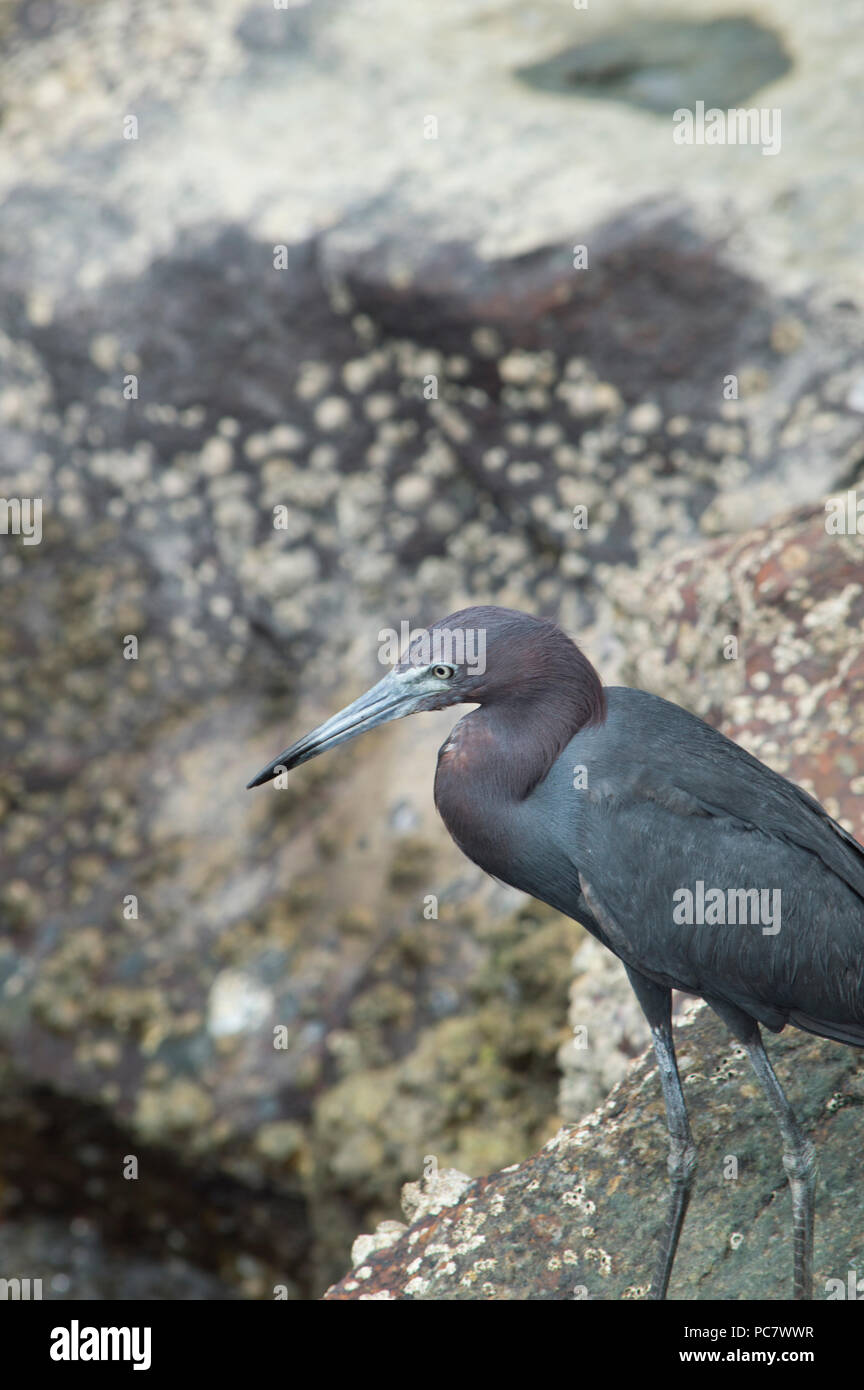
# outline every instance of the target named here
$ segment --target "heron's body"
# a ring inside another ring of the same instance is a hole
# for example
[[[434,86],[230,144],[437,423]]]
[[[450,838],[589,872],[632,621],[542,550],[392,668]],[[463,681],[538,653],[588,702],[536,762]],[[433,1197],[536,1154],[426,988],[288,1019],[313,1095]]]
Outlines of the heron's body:
[[[458,723],[439,753],[435,802],[455,842],[483,869],[581,922],[621,959],[651,1028],[670,1135],[670,1205],[651,1293],[665,1298],[697,1159],[674,1055],[670,994],[674,987],[705,998],[745,1047],[779,1124],[793,1202],[795,1297],[811,1297],[815,1172],[815,1152],[796,1120],[762,1045],[760,1023],[776,1031],[788,1023],[844,1043],[864,1046],[864,849],[809,796],[699,719],[665,700],[628,688],[605,689],[585,656],[555,624],[507,609],[479,606],[452,615],[413,642],[395,669],[364,695],[281,754],[249,784],[259,785],[368,729],[406,714],[464,703],[480,706]],[[430,660],[426,636],[449,651],[488,652],[488,661]]]
[[[581,730],[568,741],[541,782],[527,795],[489,795],[488,781],[507,786],[501,770],[520,766],[518,722],[498,736],[495,719],[479,708],[462,719],[442,749],[436,781],[436,804],[456,843],[484,870],[578,920],[624,962],[655,983],[733,1005],[774,1031],[788,1023],[849,1044],[864,1045],[864,851],[812,798],[699,719],[666,700],[629,688],[606,688],[607,712],[604,723]],[[780,923],[674,923],[673,894],[698,883],[725,896],[749,889],[779,891]],[[523,724],[523,737],[531,743],[531,726]]]

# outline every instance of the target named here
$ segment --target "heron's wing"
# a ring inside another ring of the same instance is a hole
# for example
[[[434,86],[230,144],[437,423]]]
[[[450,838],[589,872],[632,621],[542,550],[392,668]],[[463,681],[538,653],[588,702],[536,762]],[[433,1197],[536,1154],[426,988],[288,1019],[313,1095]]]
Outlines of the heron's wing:
[[[722,775],[714,779],[711,790],[700,789],[690,760],[675,770],[675,785],[692,797],[696,806],[708,815],[733,819],[743,825],[794,845],[816,856],[861,897],[864,910],[864,849],[853,836],[828,814],[819,802],[798,786],[776,773],[726,739],[712,758],[712,767]],[[725,750],[734,749],[734,756],[729,757]]]
[[[638,691],[620,690],[613,693],[627,697],[622,714],[627,721],[635,711],[643,731],[635,750],[628,781],[632,790],[678,808],[684,814],[700,814],[734,822],[803,849],[817,857],[864,900],[864,848],[808,793],[768,767],[699,718],[664,700]]]
[[[773,1028],[786,1021],[847,1042],[864,1042],[864,849],[811,797],[693,716],[665,702],[642,696],[636,720],[631,717],[599,739],[595,760],[586,747],[588,780],[577,848],[582,894],[620,957],[657,982],[732,1002]],[[684,891],[697,896],[700,882],[705,893],[715,891],[725,904],[716,922],[675,920]],[[730,895],[758,891],[767,920],[729,921]],[[639,741],[625,737],[639,723]]]

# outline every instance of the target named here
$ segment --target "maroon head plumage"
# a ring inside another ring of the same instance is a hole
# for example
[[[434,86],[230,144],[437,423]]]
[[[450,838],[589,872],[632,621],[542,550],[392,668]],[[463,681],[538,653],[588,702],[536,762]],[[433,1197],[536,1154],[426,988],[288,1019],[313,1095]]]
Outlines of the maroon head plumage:
[[[605,715],[605,698],[599,676],[576,644],[551,620],[535,617],[520,611],[492,606],[473,606],[450,615],[431,627],[432,646],[447,649],[448,639],[457,652],[465,651],[465,660],[454,676],[454,687],[467,703],[506,703],[524,712],[553,696],[560,706],[563,720],[573,730],[601,721]]]
[[[570,738],[582,727],[603,721],[606,702],[599,676],[578,647],[553,622],[513,610],[490,606],[475,606],[458,611],[413,635],[407,651],[387,675],[360,698],[278,756],[248,784],[252,788],[273,779],[283,769],[287,771],[375,726],[416,712],[436,710],[461,703],[481,706],[483,717],[461,721],[477,735],[499,731],[511,740],[511,765],[518,774],[511,790],[523,796],[541,779]]]

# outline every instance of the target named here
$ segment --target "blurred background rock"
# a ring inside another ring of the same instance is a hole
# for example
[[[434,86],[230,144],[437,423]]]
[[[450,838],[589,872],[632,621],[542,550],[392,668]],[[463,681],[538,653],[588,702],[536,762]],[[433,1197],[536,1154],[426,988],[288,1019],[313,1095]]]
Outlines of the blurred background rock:
[[[0,6],[4,70],[0,156],[0,495],[43,498],[42,544],[1,536],[0,1089],[1,1274],[44,1278],[51,1297],[314,1297],[344,1272],[353,1236],[399,1214],[399,1185],[420,1175],[426,1156],[476,1177],[517,1161],[600,1102],[648,1040],[621,970],[572,923],[487,879],[455,850],[432,812],[431,781],[447,718],[408,722],[296,773],[287,789],[247,795],[243,784],[290,739],[377,678],[378,631],[485,600],[558,616],[609,680],[639,684],[692,707],[805,784],[861,834],[862,538],[825,535],[823,500],[862,479],[864,402],[860,70],[861,3],[610,4],[579,12],[555,1],[445,0],[433,7],[379,0],[290,4],[8,0]],[[674,145],[671,112],[699,101],[782,110],[782,148]]]

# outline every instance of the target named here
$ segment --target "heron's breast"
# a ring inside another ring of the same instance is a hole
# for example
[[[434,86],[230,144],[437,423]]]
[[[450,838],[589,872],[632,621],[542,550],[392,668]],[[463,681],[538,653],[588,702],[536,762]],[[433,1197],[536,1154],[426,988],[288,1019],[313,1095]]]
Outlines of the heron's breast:
[[[497,755],[497,745],[491,731],[478,722],[478,727],[472,728],[464,721],[460,721],[453,729],[439,751],[437,772],[446,778],[477,773],[483,768],[488,768],[490,760]]]
[[[435,781],[435,803],[445,825],[463,852],[490,871],[500,875],[500,862],[505,849],[509,804],[506,793],[502,750],[493,733],[478,722],[471,728],[467,719],[456,726],[439,752]]]

